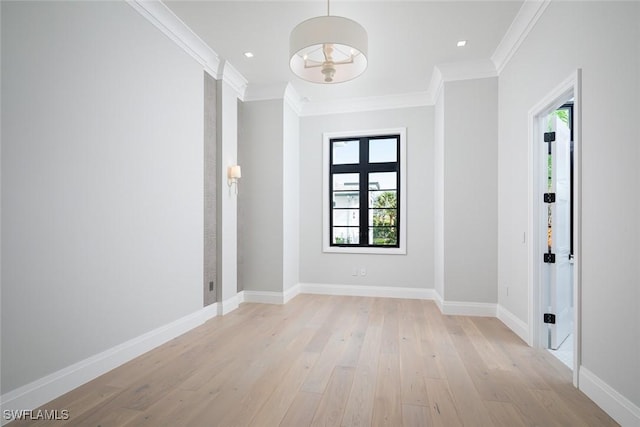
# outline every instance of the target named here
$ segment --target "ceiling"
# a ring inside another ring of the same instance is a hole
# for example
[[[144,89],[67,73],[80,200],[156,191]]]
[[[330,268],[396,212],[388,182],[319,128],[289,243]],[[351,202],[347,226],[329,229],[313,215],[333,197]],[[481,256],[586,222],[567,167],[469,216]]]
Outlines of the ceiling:
[[[356,21],[367,29],[369,40],[368,68],[363,75],[352,81],[332,85],[314,84],[300,80],[289,69],[289,34],[296,25],[306,19],[326,14],[326,2],[310,0],[284,1],[191,1],[181,0],[163,2],[223,59],[228,60],[249,82],[249,86],[291,83],[300,96],[310,101],[324,101],[415,93],[428,90],[434,65],[490,59],[523,3],[522,1],[331,1],[331,15],[344,16]],[[468,40],[465,47],[456,47],[457,40]],[[249,50],[255,56],[249,60],[243,55]]]

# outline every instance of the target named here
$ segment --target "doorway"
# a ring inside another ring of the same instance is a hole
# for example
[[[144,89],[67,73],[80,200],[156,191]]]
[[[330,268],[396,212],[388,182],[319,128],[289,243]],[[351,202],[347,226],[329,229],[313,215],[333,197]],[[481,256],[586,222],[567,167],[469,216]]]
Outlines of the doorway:
[[[530,344],[536,347],[548,349],[573,371],[574,385],[578,385],[578,369],[580,365],[580,241],[580,159],[579,155],[580,115],[580,69],[531,109],[529,116],[530,191],[529,240],[529,308]]]
[[[546,146],[546,152],[544,156],[543,175],[546,181],[543,185],[543,211],[541,215],[546,222],[547,227],[543,232],[543,245],[544,250],[541,280],[542,304],[545,309],[543,321],[547,326],[546,331],[547,335],[546,346],[551,353],[573,370],[573,313],[574,309],[573,294],[574,259],[573,234],[573,167],[574,163],[573,114],[574,99],[572,95],[564,104],[545,116],[539,116],[540,133]]]

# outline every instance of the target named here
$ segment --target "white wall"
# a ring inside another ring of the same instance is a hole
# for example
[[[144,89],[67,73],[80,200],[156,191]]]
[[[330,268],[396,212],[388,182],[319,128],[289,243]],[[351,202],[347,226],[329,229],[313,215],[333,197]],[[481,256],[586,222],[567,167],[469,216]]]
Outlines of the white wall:
[[[226,65],[223,74],[223,79],[217,81],[217,161],[218,179],[217,186],[220,190],[216,205],[217,211],[217,248],[219,252],[217,258],[218,300],[221,304],[221,314],[225,314],[238,307],[237,292],[238,284],[237,280],[238,276],[237,262],[238,256],[238,239],[237,196],[234,189],[228,186],[228,168],[238,164],[237,154],[238,146],[238,93],[234,87],[229,84],[224,76],[229,70]]]
[[[239,227],[241,231],[240,247],[242,262],[240,266],[243,290],[282,292],[283,274],[283,99],[276,100],[244,102],[240,119],[242,130],[238,148],[239,159],[243,173],[239,189]]]
[[[444,300],[483,303],[497,303],[497,91],[497,78],[445,82],[442,92],[444,97],[444,126],[441,158],[443,183],[436,183],[442,187],[443,258]]]
[[[202,308],[203,246],[203,69],[124,2],[12,3],[2,2],[2,385],[2,394]]]
[[[434,110],[434,175],[435,185],[434,192],[435,196],[434,227],[435,238],[434,253],[434,269],[435,273],[434,282],[434,287],[440,298],[444,297],[444,283],[445,279],[444,274],[444,165],[445,117],[444,113],[445,95],[442,91],[437,98]]]
[[[578,68],[583,69],[582,152],[582,264],[583,268],[582,299],[582,366],[638,407],[640,402],[640,272],[638,268],[640,237],[640,210],[638,189],[640,152],[638,119],[640,115],[640,2],[552,2],[502,73],[499,80],[499,270],[499,303],[523,321],[527,322],[527,247],[522,242],[522,234],[527,228],[528,201],[527,114],[533,106]]]
[[[300,170],[299,166],[300,154],[299,146],[300,132],[299,118],[288,102],[284,102],[283,119],[283,185],[283,212],[282,219],[283,241],[283,291],[286,291],[299,283],[300,243],[300,223],[299,212],[300,206],[299,202],[300,194],[299,178]]]
[[[299,283],[299,276],[299,118],[295,111],[282,99],[243,102],[240,123],[241,127],[238,152],[243,171],[239,201],[239,231],[240,239],[239,256],[241,260],[239,267],[239,275],[242,279],[242,289],[248,291],[284,292]]]
[[[381,286],[433,289],[434,271],[434,141],[434,107],[419,107],[402,109],[304,117],[300,118],[300,281],[304,283]],[[407,255],[379,255],[322,253],[322,188],[322,133],[327,132],[370,130],[407,127],[407,179],[405,192],[407,199]],[[364,267],[367,272],[366,276],[351,276],[354,267]]]

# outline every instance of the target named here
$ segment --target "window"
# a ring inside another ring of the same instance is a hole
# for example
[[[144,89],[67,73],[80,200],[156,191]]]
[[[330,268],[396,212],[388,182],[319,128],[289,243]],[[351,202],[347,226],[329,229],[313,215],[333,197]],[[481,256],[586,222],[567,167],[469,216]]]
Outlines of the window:
[[[405,195],[403,189],[405,160],[404,128],[387,131],[374,131],[345,134],[324,134],[324,145],[325,180],[324,187],[324,251],[331,252],[378,253],[405,253]]]

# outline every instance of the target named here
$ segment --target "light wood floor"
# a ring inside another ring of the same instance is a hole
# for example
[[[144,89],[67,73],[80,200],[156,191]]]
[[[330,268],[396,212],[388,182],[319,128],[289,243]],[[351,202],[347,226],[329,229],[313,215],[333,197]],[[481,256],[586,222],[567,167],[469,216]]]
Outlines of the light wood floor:
[[[442,316],[432,301],[332,296],[300,295],[285,305],[242,304],[239,309],[223,317],[219,317],[43,406],[47,409],[69,410],[70,420],[53,422],[15,422],[10,425],[127,427],[188,426],[370,426],[608,426],[617,424],[584,395],[572,386],[570,370],[547,352],[529,348],[496,318]]]

